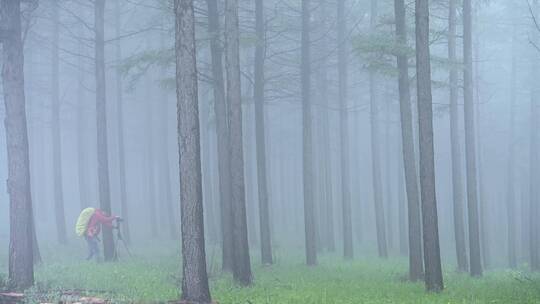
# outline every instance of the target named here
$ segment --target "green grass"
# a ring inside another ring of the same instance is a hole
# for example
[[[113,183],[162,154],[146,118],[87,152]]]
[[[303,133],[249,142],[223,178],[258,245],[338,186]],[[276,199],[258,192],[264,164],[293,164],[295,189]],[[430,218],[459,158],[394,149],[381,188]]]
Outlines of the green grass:
[[[527,274],[507,271],[498,271],[488,272],[482,279],[473,279],[466,275],[450,272],[444,274],[446,289],[440,294],[427,294],[422,283],[410,283],[403,279],[407,269],[406,260],[397,258],[386,261],[375,259],[359,259],[353,262],[345,262],[337,257],[323,256],[318,267],[308,267],[302,264],[302,258],[280,258],[278,264],[271,267],[260,267],[254,262],[255,281],[251,288],[241,288],[234,285],[229,276],[218,273],[213,262],[210,270],[212,295],[215,300],[222,304],[233,303],[259,304],[268,303],[314,304],[383,303],[540,303],[540,290],[539,277],[526,278]],[[108,263],[82,262],[67,256],[73,256],[69,248],[36,269],[37,289],[44,290],[73,289],[83,289],[112,298],[114,302],[132,301],[143,302],[165,301],[178,299],[180,265],[180,258],[172,254],[163,254],[151,257],[126,259],[118,263]],[[166,252],[174,252],[169,248]]]

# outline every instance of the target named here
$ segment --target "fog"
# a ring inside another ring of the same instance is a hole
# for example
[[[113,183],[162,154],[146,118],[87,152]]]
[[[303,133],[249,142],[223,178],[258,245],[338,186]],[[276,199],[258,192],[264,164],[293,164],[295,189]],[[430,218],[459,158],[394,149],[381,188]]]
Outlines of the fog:
[[[409,250],[407,200],[396,55],[406,55],[409,75],[417,188],[424,187],[419,131],[414,1],[405,1],[407,45],[396,44],[394,1],[345,0],[343,15],[338,18],[338,1],[312,0],[310,6],[308,47],[302,43],[302,1],[265,0],[263,6],[263,40],[258,39],[255,1],[238,0],[243,168],[247,230],[252,265],[261,264],[261,228],[261,201],[267,201],[272,254],[276,261],[301,258],[309,245],[304,201],[312,198],[315,254],[342,257],[346,249],[347,217],[351,217],[352,250],[344,255],[356,259],[407,257]],[[124,233],[134,254],[142,257],[149,255],[148,244],[174,254],[181,249],[179,139],[175,45],[175,18],[172,1],[106,0],[104,20],[107,166],[111,213],[123,217]],[[539,243],[536,221],[540,196],[537,189],[539,156],[537,131],[540,65],[540,30],[536,23],[537,1],[511,1],[493,0],[472,2],[472,75],[475,159],[477,167],[471,169],[477,180],[478,220],[482,269],[489,271],[519,267],[535,269]],[[53,1],[22,1],[22,19],[24,51],[24,87],[29,147],[31,194],[36,234],[46,265],[48,252],[66,250],[85,259],[85,240],[75,235],[75,224],[83,208],[104,206],[100,200],[96,97],[94,1],[57,0]],[[456,11],[456,60],[449,59],[449,1],[430,1],[430,50],[436,204],[441,259],[444,271],[459,269],[456,258],[455,181],[461,183],[461,217],[465,249],[470,264],[470,213],[464,106],[463,16],[461,2]],[[230,82],[216,79],[211,43],[215,42],[223,59],[222,74],[227,80],[225,3],[217,0],[219,33],[209,31],[209,2],[194,1],[204,227],[207,262],[221,256],[223,220],[219,148],[220,122],[216,115],[216,90],[229,88]],[[7,183],[0,183],[0,246],[3,250],[0,272],[7,272],[10,207]],[[257,81],[256,65],[262,61],[263,112],[256,116]],[[451,86],[457,91],[456,142],[451,142]],[[8,180],[7,149],[0,149],[0,181]],[[0,146],[6,147],[5,126],[0,124]],[[457,84],[450,81],[451,70],[458,73]],[[6,116],[4,101],[0,105],[0,118]],[[262,130],[255,128],[259,118],[264,117]],[[339,73],[340,55],[344,59],[343,74]],[[516,253],[517,264],[512,265],[511,251]],[[457,163],[452,154],[453,144],[459,158]],[[260,187],[262,174],[266,180],[264,190]],[[233,190],[238,181],[231,175]],[[258,45],[262,55],[256,59]],[[233,158],[231,170],[237,172]],[[311,108],[306,111],[306,97]]]

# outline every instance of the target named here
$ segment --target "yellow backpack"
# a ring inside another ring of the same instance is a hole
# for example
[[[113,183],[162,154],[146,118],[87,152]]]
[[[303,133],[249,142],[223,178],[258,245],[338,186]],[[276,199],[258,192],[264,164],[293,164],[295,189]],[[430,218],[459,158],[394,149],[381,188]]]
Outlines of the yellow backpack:
[[[84,236],[85,232],[86,232],[87,226],[91,218],[95,211],[95,208],[85,208],[80,214],[77,221],[75,230],[77,235],[80,237]]]

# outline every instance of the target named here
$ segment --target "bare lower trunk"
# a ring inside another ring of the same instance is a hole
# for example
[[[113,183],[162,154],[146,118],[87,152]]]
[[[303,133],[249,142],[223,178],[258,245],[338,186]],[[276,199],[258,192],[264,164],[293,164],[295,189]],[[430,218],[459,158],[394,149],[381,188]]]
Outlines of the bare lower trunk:
[[[400,104],[401,138],[405,179],[405,185],[407,196],[409,264],[409,279],[413,281],[421,280],[423,273],[423,267],[422,246],[421,242],[422,236],[420,212],[420,196],[418,190],[418,178],[416,170],[416,156],[414,144],[414,135],[408,67],[408,59],[404,51],[397,57]],[[406,17],[405,4],[404,0],[395,0],[394,4],[396,20],[396,34],[398,43],[404,48],[407,44]]]
[[[87,164],[88,160],[87,151],[87,137],[86,135],[87,113],[85,89],[84,85],[85,81],[85,73],[83,65],[83,59],[80,55],[77,60],[77,67],[78,71],[77,97],[78,102],[77,107],[77,160],[78,170],[79,202],[80,209],[82,210],[90,206],[88,191],[88,179]],[[83,45],[79,43],[79,53],[83,55]],[[78,31],[82,33],[82,30]]]
[[[117,117],[118,147],[119,177],[120,191],[120,205],[121,215],[124,220],[123,225],[123,235],[127,243],[129,243],[131,239],[129,220],[130,219],[127,199],[126,180],[126,161],[124,137],[124,121],[123,98],[123,92],[122,77],[120,69],[117,67],[115,76],[116,80]],[[121,36],[120,28],[121,22],[120,1],[115,1],[115,34],[117,38]],[[116,60],[119,64],[122,59],[122,53],[120,39],[116,44]]]
[[[263,12],[264,8],[263,4],[263,0],[255,0],[256,22],[256,31],[257,41],[255,53],[254,89],[255,117],[257,165],[257,176],[259,204],[260,231],[261,251],[261,260],[263,264],[273,264],[270,228],[270,224],[267,174],[266,165],[266,146],[264,114],[264,56],[266,43],[265,38],[264,17]]]
[[[517,268],[517,256],[516,249],[517,245],[516,240],[516,206],[518,201],[515,194],[515,147],[515,126],[517,85],[516,81],[517,67],[517,45],[516,41],[517,27],[515,23],[513,26],[511,75],[510,104],[510,118],[509,125],[510,133],[508,143],[508,150],[507,187],[508,185],[506,201],[507,211],[507,224],[508,258],[508,265],[512,268]]]
[[[345,259],[352,259],[354,255],[353,244],[352,221],[350,184],[350,173],[349,168],[350,164],[349,151],[349,135],[347,91],[347,59],[345,34],[346,30],[346,21],[344,4],[346,0],[338,0],[337,22],[338,40],[338,86],[339,88],[338,95],[340,110],[340,140],[341,144],[340,149],[341,155],[340,159],[341,175],[342,210],[344,249],[344,255]]]
[[[312,266],[317,264],[316,226],[315,221],[315,213],[313,181],[312,121],[312,115],[310,97],[310,76],[311,72],[310,53],[310,0],[302,0],[302,22],[301,45],[301,68],[302,114],[303,146],[303,177],[304,209],[305,235],[305,241],[306,261],[307,265]]]
[[[51,98],[52,110],[51,127],[52,137],[53,171],[55,216],[56,220],[57,237],[59,244],[66,244],[67,242],[65,217],[63,191],[62,164],[61,134],[60,127],[60,109],[59,86],[59,22],[58,5],[57,0],[52,0],[52,19],[53,25],[52,50],[52,75],[51,80],[52,100]]]
[[[175,26],[176,36],[176,77],[177,93],[178,137],[179,151],[181,219],[183,268],[182,283],[182,300],[191,303],[203,304],[211,302],[206,265],[206,255],[205,250],[201,163],[200,138],[196,57],[195,28],[195,22],[193,6],[193,0],[175,0],[175,7],[176,22]]]
[[[372,169],[373,195],[374,199],[376,229],[377,233],[377,241],[379,257],[386,258],[388,255],[387,249],[386,230],[384,208],[382,194],[382,186],[381,171],[379,138],[380,134],[379,129],[379,116],[378,97],[377,78],[376,71],[370,67],[369,74],[370,102],[371,143]],[[375,31],[377,16],[377,0],[371,0],[371,7],[370,28],[373,33]]]
[[[9,257],[9,276],[10,288],[17,290],[23,290],[32,286],[34,282],[33,263],[33,227],[29,159],[28,140],[25,107],[23,46],[21,36],[21,9],[19,0],[1,0],[0,5],[0,18],[1,26],[7,33],[2,40],[2,74],[3,94],[5,106],[5,124],[8,168],[8,177],[7,186],[10,202],[10,234]]]
[[[458,270],[465,272],[469,269],[467,254],[463,208],[463,193],[460,140],[459,135],[458,95],[459,90],[456,51],[456,38],[457,34],[456,27],[456,0],[450,0],[449,7],[449,31],[448,42],[449,60],[451,65],[450,72],[450,126],[451,144],[452,166],[453,205],[454,229],[454,234],[456,246],[456,254],[458,266]]]
[[[417,80],[418,106],[420,161],[420,176],[422,211],[425,275],[425,282],[427,291],[439,292],[443,290],[443,283],[440,252],[435,182],[432,105],[431,80],[431,72],[429,42],[429,4],[428,0],[416,0],[416,46]]]
[[[210,44],[212,63],[213,89],[214,99],[214,110],[216,118],[217,149],[218,155],[219,187],[221,205],[222,254],[222,269],[228,271],[232,271],[233,265],[232,217],[231,184],[230,149],[230,140],[228,116],[227,112],[228,108],[225,96],[223,73],[222,54],[220,35],[218,4],[217,0],[207,0],[208,10],[208,27],[210,34]]]
[[[104,20],[105,0],[95,0],[95,65],[96,87],[96,113],[97,133],[98,177],[100,208],[111,215],[110,187],[109,176],[107,134],[106,88],[105,81],[105,72],[104,27]],[[112,231],[110,228],[104,227],[103,232],[104,260],[111,261],[114,257],[114,245]]]
[[[472,71],[473,73],[472,52],[472,13],[471,0],[464,0],[463,16],[464,28],[464,101],[465,123],[466,149],[467,187],[468,215],[469,223],[470,270],[471,276],[482,276],[482,271],[480,245],[480,240],[477,185],[476,154],[475,139],[474,131],[475,127],[474,117],[473,82]]]
[[[245,193],[244,172],[243,144],[242,137],[242,109],[240,75],[239,48],[239,30],[238,7],[238,0],[226,0],[225,27],[226,41],[227,100],[229,105],[230,141],[231,150],[230,157],[230,161],[232,188],[231,192],[233,216],[233,250],[234,254],[233,275],[235,281],[245,286],[252,284],[252,276],[251,269],[247,227]]]

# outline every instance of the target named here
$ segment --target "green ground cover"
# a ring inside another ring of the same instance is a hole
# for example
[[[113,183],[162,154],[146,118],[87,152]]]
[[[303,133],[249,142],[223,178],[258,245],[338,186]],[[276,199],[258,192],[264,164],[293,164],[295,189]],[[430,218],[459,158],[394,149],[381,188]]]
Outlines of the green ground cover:
[[[271,267],[254,266],[255,281],[251,288],[241,288],[234,285],[229,276],[220,274],[215,262],[210,261],[210,278],[213,298],[220,303],[262,304],[271,303],[311,304],[388,303],[540,303],[540,277],[523,272],[502,270],[488,272],[482,279],[472,279],[465,274],[461,274],[450,271],[445,272],[445,290],[440,294],[427,294],[422,283],[410,283],[403,279],[407,269],[406,259],[397,258],[386,261],[375,259],[359,259],[352,262],[342,261],[339,257],[322,256],[318,267],[308,267],[302,264],[302,258],[279,258],[277,264]],[[82,262],[72,257],[77,255],[73,249],[66,248],[61,254],[56,254],[36,269],[37,292],[49,291],[53,299],[57,290],[72,290],[76,289],[89,290],[91,294],[109,298],[116,302],[139,302],[143,303],[173,300],[178,298],[178,287],[180,283],[180,258],[171,254],[165,254],[131,258],[127,258],[117,263]],[[5,262],[1,262],[0,272],[5,273]],[[169,248],[166,252],[174,252]]]

